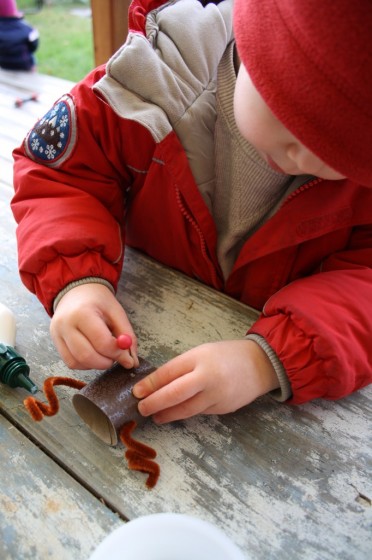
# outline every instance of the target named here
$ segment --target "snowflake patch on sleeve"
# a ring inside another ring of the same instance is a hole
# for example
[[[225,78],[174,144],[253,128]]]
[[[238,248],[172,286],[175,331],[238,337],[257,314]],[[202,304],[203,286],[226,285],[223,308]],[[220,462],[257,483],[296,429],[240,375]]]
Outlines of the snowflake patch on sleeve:
[[[39,120],[28,134],[25,141],[25,149],[28,156],[35,161],[51,167],[58,167],[67,160],[71,154],[77,139],[76,116],[75,106],[72,99],[69,95],[65,95],[56,102],[52,109],[48,111],[44,117]]]

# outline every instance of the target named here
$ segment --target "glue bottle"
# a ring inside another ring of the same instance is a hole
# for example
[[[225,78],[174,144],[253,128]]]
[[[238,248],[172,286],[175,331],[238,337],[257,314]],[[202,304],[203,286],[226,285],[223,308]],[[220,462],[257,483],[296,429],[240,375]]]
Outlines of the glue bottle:
[[[13,313],[4,305],[0,303],[0,381],[11,387],[22,387],[34,395],[38,390],[38,388],[29,376],[30,369],[23,357],[14,350],[16,334],[16,322]]]

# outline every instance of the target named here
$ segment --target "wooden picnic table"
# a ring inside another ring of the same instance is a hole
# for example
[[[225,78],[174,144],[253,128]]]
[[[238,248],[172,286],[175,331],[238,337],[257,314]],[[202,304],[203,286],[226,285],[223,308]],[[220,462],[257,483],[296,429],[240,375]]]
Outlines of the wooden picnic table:
[[[59,414],[38,423],[31,420],[23,404],[27,391],[0,385],[0,559],[86,559],[105,536],[127,521],[143,515],[160,512],[181,512],[207,520],[222,528],[252,560],[370,559],[372,552],[371,412],[372,408],[372,386],[338,402],[317,401],[297,407],[279,404],[266,396],[236,413],[223,416],[203,416],[158,427],[149,421],[135,433],[137,437],[157,450],[162,475],[153,491],[146,488],[144,474],[128,470],[122,447],[109,447],[94,435],[75,412],[71,400],[74,390],[63,387],[57,389],[61,405]],[[118,297],[129,314],[139,339],[140,355],[157,365],[201,342],[242,337],[257,315],[251,308],[157,263],[138,252],[128,249]],[[49,318],[35,297],[26,290],[18,276],[14,221],[9,206],[12,195],[12,149],[17,146],[37,118],[42,116],[57,97],[70,89],[72,83],[45,76],[0,72],[0,301],[13,310],[17,320],[17,348],[30,365],[33,380],[41,387],[44,379],[52,375],[71,376],[72,372],[61,361],[49,337]],[[26,97],[36,90],[39,99],[16,109],[14,102],[17,97]],[[89,382],[98,372],[75,372],[76,377]]]

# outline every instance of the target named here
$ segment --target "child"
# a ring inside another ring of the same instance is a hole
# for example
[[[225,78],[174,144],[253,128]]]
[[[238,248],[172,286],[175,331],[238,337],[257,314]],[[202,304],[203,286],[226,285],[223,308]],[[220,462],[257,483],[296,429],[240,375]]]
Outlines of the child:
[[[15,154],[15,195],[11,205],[18,225],[19,265],[23,282],[36,294],[51,316],[51,336],[68,367],[107,369],[115,359],[127,367],[137,364],[137,343],[128,318],[114,295],[122,268],[124,242],[163,262],[263,312],[244,339],[200,345],[166,363],[134,388],[142,414],[162,423],[199,414],[220,414],[236,410],[269,391],[280,401],[297,404],[316,398],[339,399],[372,381],[372,155],[371,99],[372,95],[372,10],[369,0],[348,1],[318,0],[240,0],[201,4],[198,0],[135,0],[130,7],[130,33],[126,43],[105,67],[98,68],[59,101],[33,129]],[[124,331],[135,338],[130,351],[119,351],[113,338]]]
[[[33,54],[37,49],[39,42],[39,34],[37,30],[33,28],[23,20],[23,14],[17,10],[16,0],[0,0],[0,67],[7,70],[27,71],[34,70],[35,64],[35,59]]]

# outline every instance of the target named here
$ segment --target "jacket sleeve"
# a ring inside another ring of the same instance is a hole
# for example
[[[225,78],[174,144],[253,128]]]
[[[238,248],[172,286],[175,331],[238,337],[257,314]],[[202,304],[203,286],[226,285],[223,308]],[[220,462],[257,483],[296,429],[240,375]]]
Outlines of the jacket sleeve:
[[[30,32],[28,36],[28,48],[30,52],[31,53],[35,52],[37,49],[39,45],[39,39],[40,39],[38,30],[35,28],[31,28],[30,26]]]
[[[123,262],[125,202],[133,183],[128,160],[133,166],[146,169],[151,159],[154,143],[149,133],[136,123],[118,117],[107,104],[96,96],[91,87],[102,75],[105,69],[101,68],[94,71],[67,96],[71,112],[66,143],[63,147],[63,156],[59,159],[47,159],[52,151],[44,149],[44,159],[33,155],[27,147],[36,148],[39,136],[43,134],[43,119],[37,123],[24,142],[14,153],[15,162],[14,173],[15,196],[12,201],[12,209],[18,225],[17,232],[20,277],[28,289],[36,295],[51,315],[54,297],[68,284],[85,277],[99,277],[107,281],[116,289]],[[47,120],[52,123],[58,102],[47,114]],[[60,120],[60,126],[67,124]]]
[[[371,232],[364,228],[356,228],[351,238],[348,250],[331,256],[323,264],[322,271],[318,273],[291,283],[272,296],[267,302],[259,319],[252,327],[249,332],[263,336],[278,356],[286,371],[291,385],[292,397],[287,403],[298,404],[317,398],[340,399],[372,382],[372,346],[371,342],[372,322],[372,263]]]

